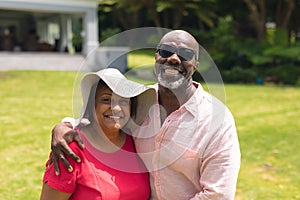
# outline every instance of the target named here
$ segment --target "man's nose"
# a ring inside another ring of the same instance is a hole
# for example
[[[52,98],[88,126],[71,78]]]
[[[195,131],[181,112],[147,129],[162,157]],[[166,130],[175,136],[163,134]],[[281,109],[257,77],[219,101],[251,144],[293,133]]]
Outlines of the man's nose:
[[[168,58],[168,62],[175,64],[180,64],[181,62],[181,61],[178,55],[176,54],[178,53],[174,53]]]

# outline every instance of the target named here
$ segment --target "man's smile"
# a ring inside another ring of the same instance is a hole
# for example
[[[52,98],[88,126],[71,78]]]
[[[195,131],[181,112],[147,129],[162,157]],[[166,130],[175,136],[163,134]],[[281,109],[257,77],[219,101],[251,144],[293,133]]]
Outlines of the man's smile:
[[[105,118],[107,118],[115,120],[123,119],[125,117],[120,116],[110,115],[104,115]]]
[[[161,70],[164,74],[173,76],[180,75],[178,74],[184,75],[183,71],[180,67],[176,66],[166,65],[162,65],[161,68]]]

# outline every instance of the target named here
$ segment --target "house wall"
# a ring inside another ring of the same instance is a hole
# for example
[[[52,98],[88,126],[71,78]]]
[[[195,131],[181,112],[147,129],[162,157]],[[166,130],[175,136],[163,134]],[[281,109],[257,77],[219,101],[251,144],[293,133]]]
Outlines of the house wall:
[[[49,37],[49,24],[53,23],[57,23],[60,28],[59,32],[60,36],[59,41],[59,50],[62,51],[68,46],[69,51],[72,47],[71,38],[72,40],[72,29],[71,25],[73,20],[81,18],[84,23],[83,30],[83,48],[82,53],[86,55],[98,46],[98,35],[97,0],[50,0],[0,0],[0,34],[4,34],[6,28],[9,27],[13,33],[13,39],[17,42],[19,41],[23,44],[27,42],[33,46],[35,42],[43,42],[53,45],[53,38]],[[42,41],[36,41],[36,36],[30,34],[34,31],[39,34],[38,39]],[[21,45],[13,43],[14,47]],[[9,38],[5,38],[5,42],[9,40]]]

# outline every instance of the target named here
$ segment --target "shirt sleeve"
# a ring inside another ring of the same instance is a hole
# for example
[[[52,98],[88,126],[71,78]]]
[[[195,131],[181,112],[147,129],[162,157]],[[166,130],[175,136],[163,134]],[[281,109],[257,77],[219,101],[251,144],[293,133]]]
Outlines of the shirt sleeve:
[[[43,183],[47,183],[49,187],[50,187],[56,190],[67,193],[71,193],[75,192],[77,175],[80,168],[80,165],[70,158],[66,157],[68,161],[69,161],[73,168],[73,172],[69,172],[59,159],[60,174],[58,175],[55,174],[54,165],[52,162],[48,167],[49,160],[47,161],[46,166],[46,167],[43,178]],[[71,148],[76,154],[76,148],[74,144],[74,142],[73,142],[69,144]],[[52,154],[51,152],[49,158],[50,158]]]
[[[238,139],[235,125],[233,121],[226,121],[220,129],[217,134],[208,145],[210,150],[205,155],[202,160],[202,164],[200,170],[201,177],[200,179],[200,183],[203,187],[203,191],[195,195],[192,199],[203,199],[226,200],[233,200],[235,196],[236,186],[240,165],[240,151]]]
[[[64,123],[67,122],[71,124],[73,128],[75,128],[78,122],[77,123],[76,119],[70,117],[66,117],[64,118],[60,121]]]

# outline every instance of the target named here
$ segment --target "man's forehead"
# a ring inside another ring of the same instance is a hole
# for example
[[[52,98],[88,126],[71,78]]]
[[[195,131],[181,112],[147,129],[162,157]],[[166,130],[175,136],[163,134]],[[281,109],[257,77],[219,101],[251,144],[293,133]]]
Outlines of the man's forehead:
[[[194,38],[194,37],[189,34],[185,32],[179,32],[173,31],[167,34],[161,39],[160,44],[168,44],[173,46],[182,47],[186,47],[191,48],[197,50],[198,43],[197,42]]]

